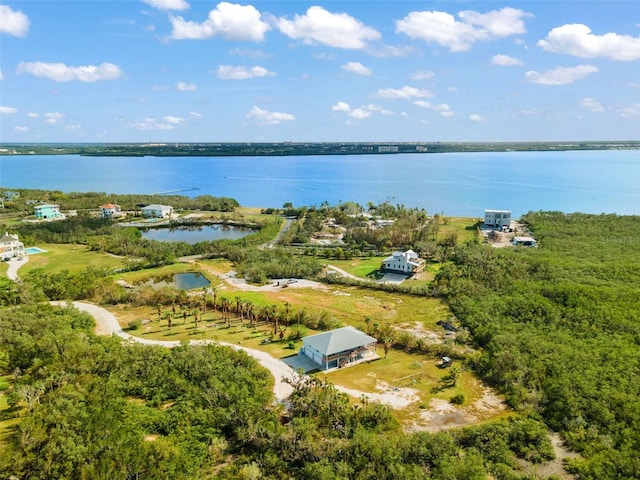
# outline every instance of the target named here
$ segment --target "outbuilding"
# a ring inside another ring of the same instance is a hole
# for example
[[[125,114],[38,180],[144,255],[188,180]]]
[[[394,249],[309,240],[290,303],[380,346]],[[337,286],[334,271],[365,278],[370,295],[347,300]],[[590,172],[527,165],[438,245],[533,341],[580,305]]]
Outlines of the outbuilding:
[[[515,236],[512,241],[513,246],[520,246],[535,247],[537,246],[537,242],[534,238],[527,236]]]

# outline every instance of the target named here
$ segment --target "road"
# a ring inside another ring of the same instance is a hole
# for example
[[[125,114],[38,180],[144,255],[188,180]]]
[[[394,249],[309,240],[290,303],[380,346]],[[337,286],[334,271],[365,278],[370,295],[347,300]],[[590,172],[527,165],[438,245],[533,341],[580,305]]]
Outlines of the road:
[[[261,365],[269,370],[275,379],[274,390],[275,397],[280,401],[284,401],[293,392],[293,387],[282,379],[287,378],[291,379],[295,374],[294,370],[283,362],[261,351],[223,342],[217,342],[206,340],[191,340],[190,345],[200,345],[209,343],[231,347],[236,350],[242,350],[257,360]],[[96,333],[100,335],[110,335],[114,334],[126,340],[142,344],[160,346],[171,348],[178,346],[181,341],[166,341],[146,339],[130,335],[123,331],[115,315],[103,308],[93,304],[75,301],[71,303],[74,307],[93,316],[97,324]],[[68,302],[50,302],[54,305],[66,306]]]
[[[23,265],[28,262],[29,256],[24,256],[21,261],[16,258],[11,258],[11,260],[7,261],[8,266],[7,275],[8,278],[14,281],[18,281],[19,278],[17,274],[19,268]]]

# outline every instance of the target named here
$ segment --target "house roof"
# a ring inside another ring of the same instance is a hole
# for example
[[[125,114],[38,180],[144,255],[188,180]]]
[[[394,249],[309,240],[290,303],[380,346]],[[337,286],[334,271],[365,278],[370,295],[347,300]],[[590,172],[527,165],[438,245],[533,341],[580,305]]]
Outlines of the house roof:
[[[117,208],[120,206],[111,203],[107,203],[107,204],[102,205],[98,208],[105,209],[112,209]]]
[[[153,204],[142,207],[142,209],[155,210],[161,210],[168,209],[172,208],[172,207],[165,205],[156,204]]]
[[[314,335],[303,338],[303,342],[319,351],[326,356],[353,349],[376,342],[377,340],[353,327],[345,327]]]
[[[19,237],[16,235],[9,234],[8,232],[4,232],[6,233],[1,237],[0,238],[0,243],[6,243],[10,242],[19,241]]]

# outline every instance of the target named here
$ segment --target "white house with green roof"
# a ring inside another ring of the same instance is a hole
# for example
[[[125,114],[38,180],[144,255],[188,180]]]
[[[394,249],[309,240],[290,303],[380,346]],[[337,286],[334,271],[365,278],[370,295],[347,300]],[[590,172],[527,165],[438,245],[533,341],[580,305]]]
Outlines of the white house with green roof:
[[[349,326],[314,335],[304,337],[301,352],[309,358],[322,369],[337,368],[377,358],[376,349],[377,340],[353,327]]]

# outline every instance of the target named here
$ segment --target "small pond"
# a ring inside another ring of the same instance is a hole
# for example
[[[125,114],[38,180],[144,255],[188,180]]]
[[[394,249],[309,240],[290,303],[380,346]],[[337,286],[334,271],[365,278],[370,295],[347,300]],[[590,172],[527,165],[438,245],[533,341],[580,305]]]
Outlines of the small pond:
[[[216,224],[214,225],[184,226],[168,228],[150,228],[141,230],[143,238],[152,240],[168,242],[184,242],[192,245],[204,241],[212,241],[224,239],[234,240],[242,238],[255,232],[256,231],[248,228],[226,225]]]
[[[188,290],[205,287],[210,284],[209,280],[203,275],[197,272],[186,272],[188,273],[183,273],[159,277],[155,277],[145,282],[144,285],[148,285],[154,288],[160,288],[168,286],[173,286],[179,289]]]

